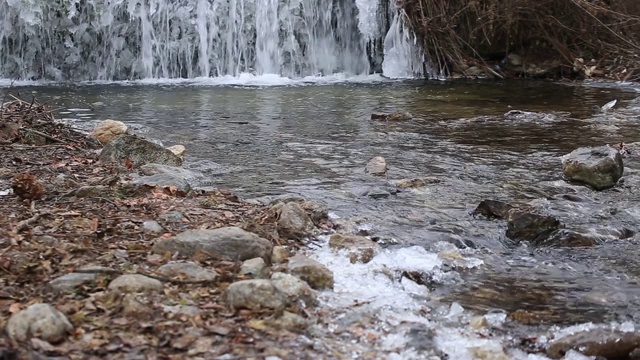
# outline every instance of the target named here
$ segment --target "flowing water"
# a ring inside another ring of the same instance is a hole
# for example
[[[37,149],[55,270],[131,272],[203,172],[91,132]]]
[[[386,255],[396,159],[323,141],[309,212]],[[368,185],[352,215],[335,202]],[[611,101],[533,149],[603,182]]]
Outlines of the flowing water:
[[[325,306],[335,312],[326,330],[337,333],[356,324],[375,332],[380,339],[372,346],[389,358],[427,358],[423,350],[434,346],[454,359],[478,358],[477,351],[498,352],[501,347],[514,348],[520,336],[538,336],[573,324],[604,323],[628,329],[640,320],[640,249],[636,236],[619,241],[616,234],[626,229],[636,232],[640,214],[639,176],[640,164],[634,157],[626,159],[625,181],[613,190],[597,192],[562,181],[561,156],[581,146],[640,141],[637,127],[640,120],[640,88],[566,85],[544,82],[463,82],[394,81],[373,77],[347,82],[316,79],[319,83],[289,80],[285,86],[264,86],[277,78],[236,79],[236,85],[218,86],[224,79],[152,84],[128,83],[105,85],[58,85],[15,88],[24,95],[31,92],[62,107],[60,118],[89,129],[96,121],[107,118],[122,120],[139,132],[168,145],[183,144],[187,147],[186,167],[205,173],[201,186],[229,188],[247,198],[271,199],[280,196],[296,196],[327,201],[334,218],[371,233],[386,249],[369,264],[353,265],[343,256],[331,253],[321,241],[309,253],[330,267],[336,277],[335,291],[323,294]],[[499,199],[514,203],[526,203],[557,217],[569,229],[600,234],[605,243],[585,248],[534,247],[505,239],[505,223],[472,217],[470,213],[482,199]],[[390,190],[389,180],[429,176],[440,182],[376,199],[364,194]],[[522,309],[541,313],[543,326],[519,326],[503,322],[506,314]],[[377,122],[370,119],[372,111],[408,110],[415,118],[405,122]],[[363,172],[367,160],[378,155],[386,157],[390,169],[386,177],[374,177]],[[506,121],[501,115],[513,109],[545,112],[549,116]],[[471,314],[485,314],[492,329],[490,334],[468,327]],[[602,104],[616,97],[619,104],[609,114],[591,116],[591,105]],[[415,271],[431,276],[426,287],[400,274]],[[525,354],[512,350],[509,358],[527,358]],[[366,343],[358,342],[354,354],[367,349]]]

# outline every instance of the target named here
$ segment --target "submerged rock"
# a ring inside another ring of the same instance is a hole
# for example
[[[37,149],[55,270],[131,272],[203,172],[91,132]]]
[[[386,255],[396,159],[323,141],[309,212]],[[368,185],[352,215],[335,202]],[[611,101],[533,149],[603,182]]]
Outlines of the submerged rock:
[[[114,162],[122,164],[127,160],[131,161],[134,166],[139,166],[150,163],[155,163],[173,166],[181,166],[183,161],[182,159],[169,150],[159,145],[139,137],[132,135],[123,134],[115,137],[108,143],[105,146],[101,152],[99,158],[101,162]]]
[[[519,211],[511,211],[509,214],[508,219],[506,235],[509,239],[520,241],[532,241],[538,243],[546,239],[552,232],[560,227],[560,222],[553,217],[549,216]]]
[[[13,340],[23,342],[31,338],[37,338],[52,343],[57,343],[63,340],[69,332],[73,331],[73,326],[65,316],[65,315],[50,305],[45,303],[37,303],[11,316],[7,323],[6,330],[7,335]]]
[[[119,135],[126,134],[128,128],[124,122],[108,119],[98,123],[90,135],[104,145],[108,143],[115,137]]]
[[[595,148],[580,148],[563,157],[563,172],[565,177],[569,180],[587,184],[596,190],[604,190],[615,186],[623,174],[624,170],[622,157],[618,150],[608,146],[602,146]]]
[[[233,261],[242,261],[258,257],[262,258],[268,263],[270,263],[272,248],[271,242],[256,235],[237,227],[226,227],[215,229],[200,229],[188,230],[170,238],[158,238],[151,251],[158,254],[173,253],[177,253],[181,256],[192,257],[198,254],[211,256],[217,259]]]
[[[358,262],[367,263],[373,259],[378,250],[378,245],[374,242],[363,236],[351,235],[335,234],[330,237],[329,243],[329,247],[336,250],[347,250],[349,258],[352,263]]]
[[[289,261],[287,269],[290,274],[297,276],[308,283],[313,289],[332,289],[334,284],[333,274],[326,266],[314,260],[301,255],[297,255],[289,259]]]
[[[279,219],[278,217],[277,227],[279,235],[286,239],[300,240],[306,236],[312,231],[314,226],[312,221],[305,210],[296,202],[289,202],[283,205],[278,205]]]
[[[624,332],[607,329],[595,329],[581,332],[558,339],[549,344],[546,351],[549,356],[555,359],[559,359],[571,350],[575,350],[585,355],[601,357],[607,359],[628,359],[631,352],[640,347],[640,332]]]
[[[413,117],[409,112],[397,111],[390,113],[374,113],[370,116],[372,120],[387,121],[400,121],[411,120]]]
[[[370,174],[380,176],[385,174],[387,170],[387,164],[385,158],[384,158],[380,156],[373,157],[375,158],[370,159],[366,166],[366,172]]]
[[[442,182],[436,178],[424,178],[415,178],[405,179],[393,180],[389,183],[394,186],[401,189],[418,188],[426,186],[430,184],[436,184]]]
[[[507,203],[501,201],[493,200],[482,200],[472,214],[475,215],[481,215],[490,218],[502,219],[506,219],[509,217],[509,213],[513,208],[513,206]]]

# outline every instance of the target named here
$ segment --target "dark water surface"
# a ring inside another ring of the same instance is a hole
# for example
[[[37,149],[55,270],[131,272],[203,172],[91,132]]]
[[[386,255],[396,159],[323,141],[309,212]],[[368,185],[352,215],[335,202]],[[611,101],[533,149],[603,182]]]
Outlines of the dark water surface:
[[[551,322],[568,323],[573,321],[638,319],[640,307],[640,250],[637,238],[607,241],[603,245],[587,248],[536,248],[511,242],[504,237],[505,223],[472,218],[469,214],[481,200],[488,198],[530,204],[560,219],[570,229],[608,234],[624,228],[637,232],[640,215],[640,197],[634,172],[616,189],[597,193],[562,181],[561,156],[581,146],[640,141],[638,90],[614,87],[562,85],[552,82],[418,82],[259,87],[225,87],[174,85],[124,85],[56,86],[17,89],[24,95],[34,90],[41,101],[50,100],[62,109],[61,116],[89,129],[95,121],[109,118],[124,121],[149,137],[161,140],[164,145],[184,144],[187,149],[187,166],[204,172],[209,178],[204,185],[226,187],[246,197],[289,194],[326,201],[334,213],[343,218],[359,217],[376,236],[403,244],[418,244],[428,248],[438,241],[473,244],[485,265],[462,275],[467,282],[441,291],[469,308],[485,311],[496,307],[505,310],[527,309],[556,312]],[[442,182],[377,200],[360,195],[367,190],[388,189],[388,180],[423,176],[436,177]],[[513,109],[559,114],[563,116],[540,121],[505,121],[498,117]],[[393,123],[374,122],[370,118],[372,111],[407,110],[415,116],[412,121]],[[387,178],[375,178],[364,173],[364,165],[372,156],[385,156],[390,168]],[[626,116],[606,115],[592,118],[591,105],[602,105],[615,97],[619,100],[615,110]],[[569,193],[586,200],[574,203],[561,197]],[[474,121],[464,120],[475,116],[491,116]]]

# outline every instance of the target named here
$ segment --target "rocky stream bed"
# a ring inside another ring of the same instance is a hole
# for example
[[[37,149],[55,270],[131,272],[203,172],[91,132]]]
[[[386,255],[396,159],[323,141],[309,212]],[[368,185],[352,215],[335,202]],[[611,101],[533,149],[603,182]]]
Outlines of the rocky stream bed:
[[[459,275],[482,264],[468,245],[443,242],[432,253],[419,246],[390,249],[365,227],[334,217],[325,203],[290,197],[267,203],[243,199],[224,189],[203,190],[191,184],[202,175],[182,167],[185,147],[165,148],[136,134],[118,121],[103,121],[90,135],[55,121],[49,108],[37,102],[16,99],[3,105],[0,121],[0,310],[0,358],[5,359],[318,359],[640,359],[640,334],[633,321],[549,327],[565,314],[526,307],[511,312],[491,311],[466,312],[456,300],[436,295],[439,285],[455,286]],[[634,237],[635,229],[621,228],[615,231],[587,234],[528,204],[509,203],[498,199],[485,199],[470,216],[506,223],[506,237],[517,243],[564,248],[589,246]],[[579,149],[563,158],[565,180],[600,191],[617,187],[625,171],[624,162],[640,153],[640,145],[619,143]],[[382,191],[368,191],[360,196],[379,198],[440,182],[432,177],[397,179]],[[384,157],[375,157],[361,167],[372,176],[383,176],[389,168]],[[373,115],[371,121],[411,121],[409,113],[390,113]],[[381,284],[379,297],[363,301],[357,293],[373,282]],[[539,116],[532,113],[510,112],[504,118]],[[483,301],[482,293],[476,292],[476,300]]]

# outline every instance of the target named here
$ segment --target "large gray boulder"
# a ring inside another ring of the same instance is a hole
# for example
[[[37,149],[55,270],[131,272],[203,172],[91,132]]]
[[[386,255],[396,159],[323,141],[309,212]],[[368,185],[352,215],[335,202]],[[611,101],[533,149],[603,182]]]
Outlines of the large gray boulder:
[[[181,158],[169,150],[157,144],[134,135],[123,134],[115,137],[109,142],[104,147],[100,154],[99,158],[101,162],[115,162],[120,164],[124,163],[127,159],[132,162],[133,166],[138,167],[150,163],[154,163],[175,166],[181,166],[183,162]]]
[[[623,174],[624,169],[622,157],[619,151],[609,146],[603,146],[594,148],[579,148],[568,154],[563,157],[563,172],[565,177],[569,180],[587,184],[596,190],[603,190],[615,186]]]
[[[192,258],[197,254],[209,256],[218,259],[233,261],[242,261],[259,257],[270,263],[272,248],[272,244],[268,240],[261,238],[257,235],[237,227],[226,227],[215,229],[202,229],[188,230],[173,237],[157,239],[151,251],[158,254],[171,253],[177,253],[181,256]]]

